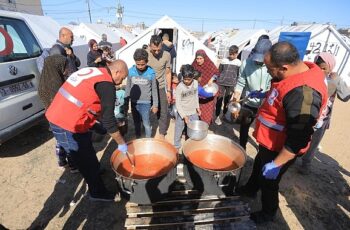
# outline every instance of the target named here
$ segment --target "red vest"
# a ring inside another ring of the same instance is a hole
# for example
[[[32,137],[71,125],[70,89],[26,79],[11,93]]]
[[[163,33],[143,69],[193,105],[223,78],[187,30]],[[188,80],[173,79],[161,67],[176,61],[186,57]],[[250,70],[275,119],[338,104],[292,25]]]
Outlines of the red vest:
[[[256,121],[256,126],[253,135],[259,144],[272,151],[280,152],[284,145],[286,138],[286,117],[283,105],[283,98],[287,93],[297,87],[305,85],[312,88],[321,94],[322,99],[322,103],[320,111],[320,115],[327,102],[327,87],[324,80],[325,78],[324,74],[316,64],[308,62],[304,62],[310,69],[305,72],[291,76],[279,82],[272,83],[271,88],[265,100],[259,109]],[[309,145],[298,153],[302,154],[305,153]]]
[[[94,88],[95,84],[101,82],[113,82],[112,78],[106,69],[100,68],[87,67],[74,72],[60,88],[54,99],[46,112],[46,116],[49,122],[74,133],[85,133],[93,126],[101,111],[101,107],[100,100]]]

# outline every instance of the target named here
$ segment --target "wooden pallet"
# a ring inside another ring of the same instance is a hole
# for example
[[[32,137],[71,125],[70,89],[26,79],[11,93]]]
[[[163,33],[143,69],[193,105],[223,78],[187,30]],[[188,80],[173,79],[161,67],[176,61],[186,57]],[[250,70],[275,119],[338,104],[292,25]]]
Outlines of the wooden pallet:
[[[241,200],[239,196],[222,197],[214,196],[196,196],[196,191],[188,190],[176,191],[166,200],[150,204],[144,205],[132,203],[128,203],[126,207],[127,213],[127,218],[125,224],[125,229],[202,229],[206,230],[213,229],[256,229],[254,222],[249,219],[250,209],[247,203]]]

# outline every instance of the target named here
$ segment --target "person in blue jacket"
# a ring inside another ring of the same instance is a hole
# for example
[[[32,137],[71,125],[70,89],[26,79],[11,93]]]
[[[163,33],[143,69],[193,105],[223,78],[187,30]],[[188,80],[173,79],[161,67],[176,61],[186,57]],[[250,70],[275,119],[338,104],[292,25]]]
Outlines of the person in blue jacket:
[[[129,75],[127,78],[127,84],[125,90],[125,107],[127,112],[129,100],[131,103],[131,108],[132,116],[134,121],[135,129],[135,134],[138,139],[141,135],[141,120],[145,129],[145,135],[147,138],[151,137],[152,128],[150,122],[150,111],[156,114],[158,110],[158,91],[155,71],[151,67],[147,65],[148,61],[148,54],[146,50],[142,49],[136,49],[134,55],[135,65],[129,69]]]

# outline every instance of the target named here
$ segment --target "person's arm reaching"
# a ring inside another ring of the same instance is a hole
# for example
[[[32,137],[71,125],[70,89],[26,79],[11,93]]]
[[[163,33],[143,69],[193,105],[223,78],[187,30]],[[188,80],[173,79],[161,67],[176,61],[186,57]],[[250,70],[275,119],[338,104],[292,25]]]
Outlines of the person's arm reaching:
[[[101,102],[101,121],[104,127],[112,138],[116,141],[118,145],[118,150],[120,145],[122,149],[125,149],[126,143],[120,132],[118,128],[116,119],[114,115],[114,110],[116,97],[115,92],[115,85],[109,82],[100,82],[95,85],[95,90],[99,97]],[[123,151],[121,152],[125,152],[127,151]]]

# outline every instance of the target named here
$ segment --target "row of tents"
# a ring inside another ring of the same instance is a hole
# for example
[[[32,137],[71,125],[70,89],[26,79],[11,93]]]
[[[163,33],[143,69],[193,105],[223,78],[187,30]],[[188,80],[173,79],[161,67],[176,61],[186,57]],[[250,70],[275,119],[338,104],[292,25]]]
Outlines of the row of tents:
[[[74,32],[74,49],[76,54],[81,59],[83,67],[86,63],[86,55],[89,50],[87,44],[90,39],[94,39],[100,41],[102,33],[107,34],[109,40],[113,45],[116,57],[124,60],[130,68],[134,63],[133,54],[136,49],[148,44],[152,35],[156,34],[160,35],[167,33],[175,46],[177,51],[177,56],[173,64],[174,66],[173,70],[178,72],[182,64],[192,63],[195,57],[195,52],[200,49],[205,50],[208,55],[218,65],[223,57],[227,56],[228,47],[232,45],[237,45],[241,53],[241,59],[245,59],[261,35],[268,34],[272,43],[278,42],[281,32],[310,32],[311,36],[307,44],[306,53],[303,60],[312,61],[317,54],[324,51],[332,53],[336,58],[336,65],[335,69],[341,77],[350,78],[350,64],[349,60],[350,52],[350,39],[340,34],[332,25],[324,24],[316,24],[289,26],[280,26],[270,31],[262,29],[258,30],[226,30],[206,33],[202,38],[195,38],[191,33],[168,16],[164,16],[137,36],[125,30],[113,27],[103,24],[93,24],[83,23],[67,26]],[[41,44],[43,48],[51,47],[55,42],[58,37],[58,31],[61,26],[50,17],[16,13],[22,15],[31,28]],[[123,47],[120,46],[119,42],[120,36],[127,40],[127,45]]]
[[[328,52],[333,54],[336,58],[336,65],[335,69],[341,77],[350,78],[350,64],[349,60],[350,52],[350,46],[348,38],[340,34],[332,25],[324,24],[314,24],[290,26],[280,26],[268,32],[262,29],[258,30],[227,30],[205,34],[202,38],[198,39],[168,16],[164,16],[138,36],[131,41],[127,45],[116,52],[116,57],[125,60],[129,66],[133,65],[132,55],[136,48],[141,48],[143,44],[148,44],[151,36],[154,34],[169,34],[171,40],[176,47],[177,51],[177,57],[174,64],[177,73],[182,65],[192,63],[195,57],[195,52],[200,49],[204,49],[213,62],[219,64],[221,59],[227,56],[228,48],[232,45],[237,45],[241,53],[241,60],[246,58],[255,45],[259,37],[264,34],[269,36],[272,43],[278,42],[281,32],[309,32],[311,33],[303,60],[313,61],[316,55],[322,52]]]

